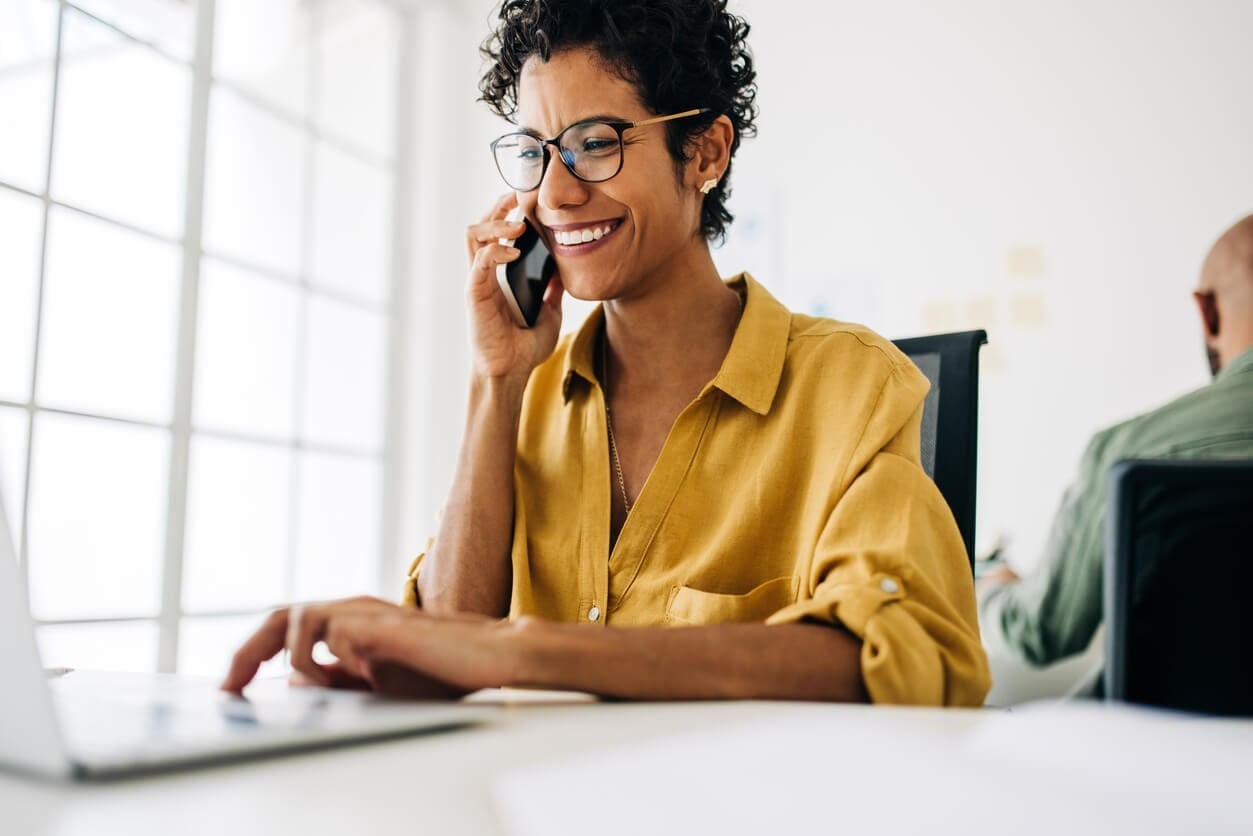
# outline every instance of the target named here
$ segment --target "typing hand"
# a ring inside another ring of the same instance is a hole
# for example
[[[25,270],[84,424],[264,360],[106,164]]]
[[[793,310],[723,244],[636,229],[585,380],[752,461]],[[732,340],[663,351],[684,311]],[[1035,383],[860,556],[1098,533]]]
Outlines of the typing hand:
[[[434,616],[377,599],[365,597],[276,609],[236,653],[221,688],[237,694],[253,679],[261,663],[287,648],[295,674],[293,679],[299,684],[371,690],[388,695],[421,698],[454,698],[474,690],[507,684],[517,658],[508,640],[510,624],[475,615]],[[313,660],[313,647],[322,641],[339,662],[323,665]]]
[[[297,671],[293,671],[289,679],[291,685],[299,687],[309,686],[353,690],[371,691],[390,697],[414,699],[458,699],[466,693],[462,690],[398,665],[390,663],[376,663],[371,665],[368,678],[360,677],[348,671],[342,664],[334,663],[321,666],[326,677],[325,682],[318,682]]]

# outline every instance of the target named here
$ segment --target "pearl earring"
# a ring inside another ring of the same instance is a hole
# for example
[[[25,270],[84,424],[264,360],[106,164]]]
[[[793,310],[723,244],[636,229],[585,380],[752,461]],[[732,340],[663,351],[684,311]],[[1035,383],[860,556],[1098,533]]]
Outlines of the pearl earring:
[[[707,194],[714,189],[718,182],[718,178],[710,178],[703,183],[699,188],[702,194]]]

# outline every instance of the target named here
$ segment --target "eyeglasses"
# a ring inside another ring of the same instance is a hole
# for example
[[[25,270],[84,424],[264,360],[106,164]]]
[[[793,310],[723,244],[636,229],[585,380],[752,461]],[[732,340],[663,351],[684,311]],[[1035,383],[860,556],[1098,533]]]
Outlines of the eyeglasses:
[[[709,113],[710,108],[698,108],[682,112],[633,122],[589,120],[570,125],[552,139],[541,139],[529,133],[515,132],[499,137],[490,145],[498,171],[508,186],[516,191],[530,191],[539,187],[553,153],[548,149],[555,148],[563,164],[579,180],[592,183],[607,181],[620,173],[623,163],[623,134],[626,130]]]

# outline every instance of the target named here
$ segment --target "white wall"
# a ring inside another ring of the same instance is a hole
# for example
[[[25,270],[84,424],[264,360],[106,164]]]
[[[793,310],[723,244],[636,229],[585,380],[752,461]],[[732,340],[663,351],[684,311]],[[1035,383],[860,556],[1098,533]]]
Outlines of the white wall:
[[[436,528],[436,514],[449,490],[461,434],[469,365],[463,299],[466,270],[464,228],[481,215],[499,189],[487,145],[498,129],[484,106],[475,102],[480,62],[476,48],[488,29],[487,12],[470,12],[465,4],[451,1],[416,3],[418,48],[413,87],[418,100],[413,128],[417,150],[407,257],[413,284],[407,317],[413,324],[405,348],[407,367],[399,372],[413,381],[399,416],[412,431],[405,434],[400,496],[394,523],[392,565],[384,571],[396,579]]]
[[[738,203],[769,206],[768,230],[754,251],[769,272],[761,277],[794,308],[861,320],[891,337],[971,327],[988,329],[982,389],[979,542],[1011,536],[1011,560],[1022,570],[1035,565],[1049,519],[1091,433],[1206,382],[1208,376],[1190,293],[1206,248],[1228,224],[1253,209],[1252,2],[1205,2],[926,0],[884,3],[740,1],[760,70],[761,132],[737,160]]]
[[[744,144],[734,177],[740,220],[719,260],[727,272],[747,268],[795,309],[865,322],[892,337],[981,326],[989,331],[982,391],[979,541],[1010,535],[1014,564],[1025,571],[1035,563],[1049,518],[1091,432],[1206,382],[1207,375],[1189,293],[1206,248],[1227,225],[1253,209],[1253,123],[1248,83],[1253,77],[1253,3],[1237,0],[1182,3],[1126,0],[819,2],[741,0],[732,4],[749,19],[760,76],[761,136]],[[415,367],[427,373],[425,402],[413,406],[428,441],[418,456],[412,534],[427,529],[448,486],[461,430],[466,360],[461,288],[465,272],[462,232],[499,191],[485,143],[500,130],[483,105],[476,105],[477,45],[488,30],[488,3],[448,4],[428,11],[419,135],[436,139],[419,173],[418,313],[427,330],[415,336]]]

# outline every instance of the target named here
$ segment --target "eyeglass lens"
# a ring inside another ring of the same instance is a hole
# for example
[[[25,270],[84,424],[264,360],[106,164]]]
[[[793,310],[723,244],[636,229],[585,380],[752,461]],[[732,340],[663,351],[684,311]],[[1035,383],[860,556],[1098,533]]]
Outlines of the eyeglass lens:
[[[563,161],[576,177],[588,182],[598,182],[612,178],[619,171],[622,161],[622,146],[617,129],[605,123],[589,122],[572,126],[562,133],[559,139],[560,153]],[[545,144],[531,135],[515,133],[500,138],[493,147],[497,166],[505,182],[515,190],[528,191],[539,186],[544,172]]]

